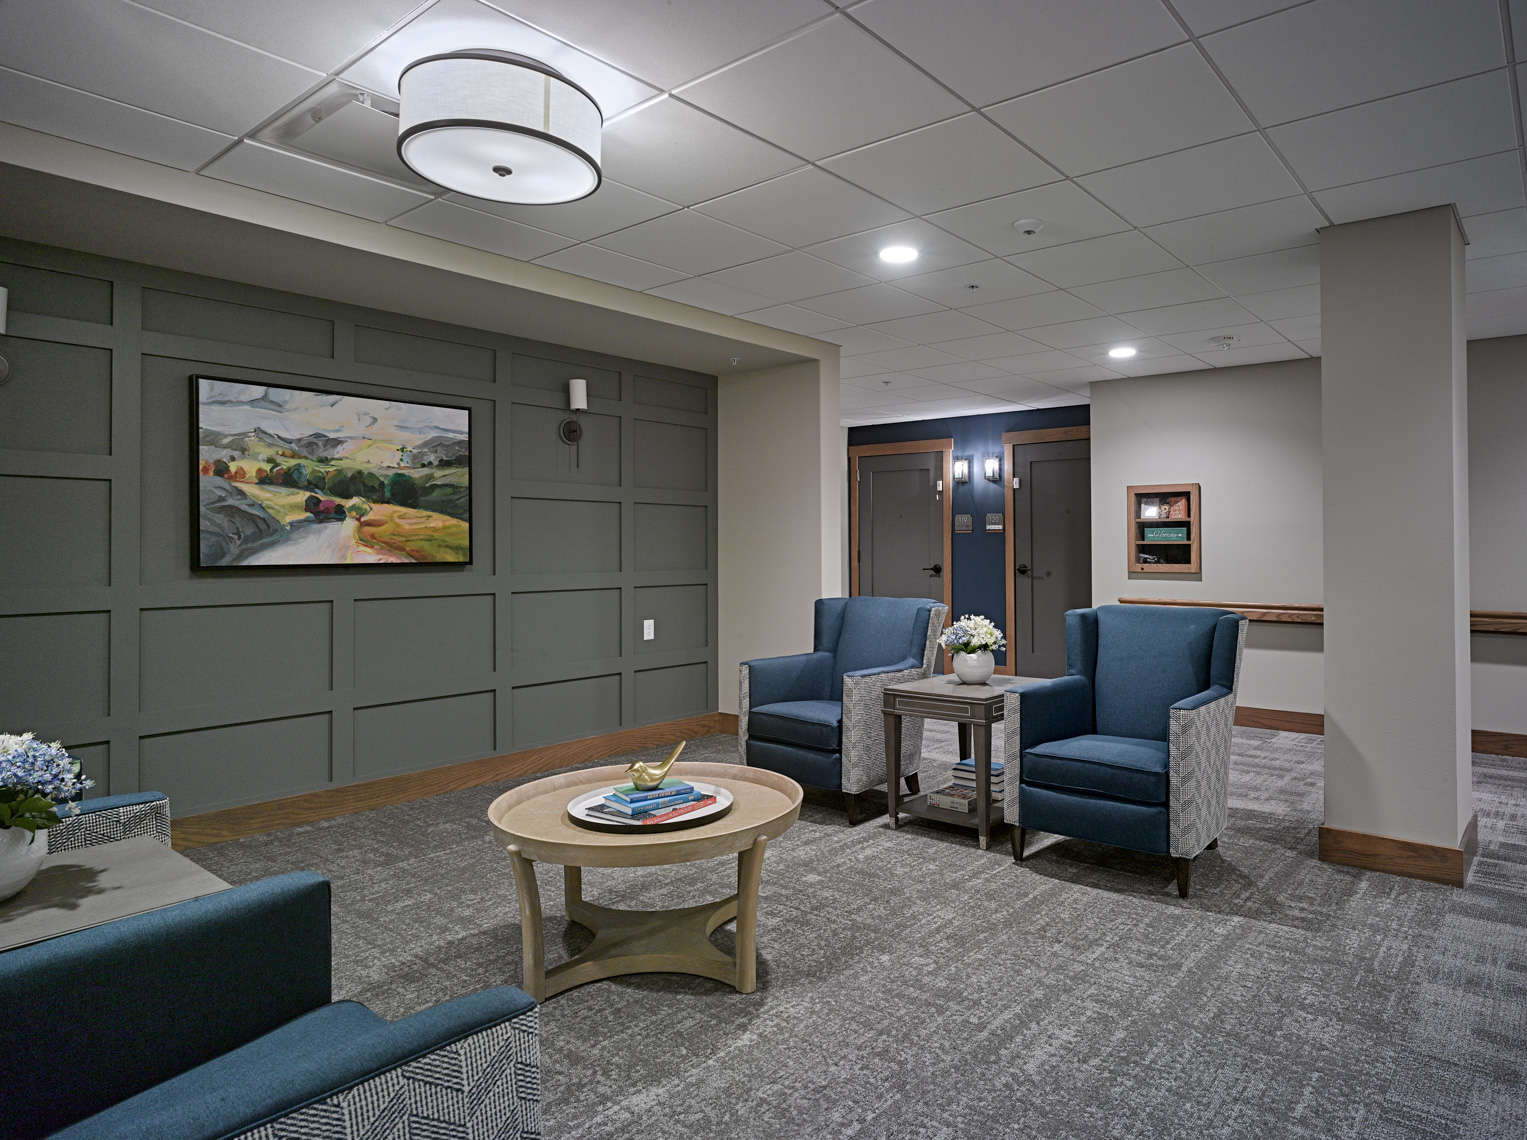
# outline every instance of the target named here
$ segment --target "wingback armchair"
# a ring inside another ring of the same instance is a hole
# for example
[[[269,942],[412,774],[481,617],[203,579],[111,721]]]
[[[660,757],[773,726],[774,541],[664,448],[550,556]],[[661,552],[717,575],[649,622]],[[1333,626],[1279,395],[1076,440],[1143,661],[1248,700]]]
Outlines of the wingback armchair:
[[[1191,862],[1203,849],[1216,847],[1228,815],[1228,778],[1232,731],[1247,619],[1223,609],[1112,605],[1066,613],[1067,676],[1009,689],[1005,696],[1005,763],[1009,777],[1007,811],[1015,860],[1023,861],[1025,831],[1039,830],[1174,858],[1180,897],[1188,897]]]
[[[929,677],[947,606],[930,599],[862,597],[820,599],[815,603],[813,653],[752,660],[741,663],[738,739],[742,762],[784,774],[800,783],[842,792],[850,824],[858,824],[861,814],[860,794],[887,779],[881,694],[888,685]],[[902,734],[901,771],[915,792],[922,740],[922,720],[909,717]]]
[[[355,1138],[385,1135],[478,1136],[523,1140],[540,1137],[538,1008],[530,996],[510,986],[484,990],[390,1023],[357,1002],[331,1000],[330,890],[324,877],[304,871],[275,877],[0,953],[0,1009],[34,1011],[0,1051],[0,1135],[20,1140],[53,1136],[57,1140],[276,1140],[293,1137]]]

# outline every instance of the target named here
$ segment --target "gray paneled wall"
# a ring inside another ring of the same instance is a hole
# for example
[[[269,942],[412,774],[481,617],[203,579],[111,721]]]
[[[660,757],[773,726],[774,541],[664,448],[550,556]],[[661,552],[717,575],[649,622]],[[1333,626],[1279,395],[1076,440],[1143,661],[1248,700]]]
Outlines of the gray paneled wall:
[[[716,710],[716,380],[710,376],[0,239],[0,284],[10,289],[9,334],[0,343],[15,372],[0,390],[0,730],[63,739],[104,793],[163,789],[182,816]],[[190,374],[404,399],[444,399],[473,408],[473,565],[196,572],[192,568]],[[589,381],[584,441],[576,451],[556,438],[570,376]],[[655,638],[642,640],[643,619],[655,620]]]

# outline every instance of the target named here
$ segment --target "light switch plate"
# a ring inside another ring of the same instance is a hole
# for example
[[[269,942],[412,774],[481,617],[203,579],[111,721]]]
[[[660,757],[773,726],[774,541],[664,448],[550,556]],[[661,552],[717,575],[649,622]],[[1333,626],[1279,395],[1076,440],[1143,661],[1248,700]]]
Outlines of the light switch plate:
[[[655,619],[645,619],[643,622],[643,640],[651,640],[655,639]]]

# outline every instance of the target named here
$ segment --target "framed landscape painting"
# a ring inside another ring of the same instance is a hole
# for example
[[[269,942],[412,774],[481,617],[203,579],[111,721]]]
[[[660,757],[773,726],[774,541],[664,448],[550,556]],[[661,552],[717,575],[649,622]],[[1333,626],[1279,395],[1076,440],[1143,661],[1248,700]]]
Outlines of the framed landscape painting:
[[[470,413],[468,408],[355,396],[312,389],[259,385],[205,376],[192,376],[197,549],[196,568],[298,567],[471,562]]]

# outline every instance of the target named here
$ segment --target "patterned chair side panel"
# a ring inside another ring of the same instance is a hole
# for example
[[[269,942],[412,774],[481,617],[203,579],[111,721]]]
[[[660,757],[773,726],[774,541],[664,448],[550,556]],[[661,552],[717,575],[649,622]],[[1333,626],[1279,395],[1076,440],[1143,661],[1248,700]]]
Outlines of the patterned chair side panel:
[[[474,1034],[238,1135],[241,1140],[358,1140],[375,1137],[458,1137],[464,1140],[541,1140],[541,1124],[538,1008]]]
[[[1021,782],[1021,764],[1020,699],[1019,694],[1007,691],[1004,695],[1004,717],[1003,722],[1004,744],[1004,775],[1008,792],[1004,804],[1004,819],[1011,827],[1021,826],[1019,786]]]
[[[1233,684],[1230,694],[1193,710],[1173,710],[1170,715],[1169,744],[1169,853],[1174,857],[1193,858],[1223,831],[1228,821],[1228,781],[1237,693],[1248,623],[1244,618],[1239,624]]]
[[[747,765],[747,748],[750,689],[750,666],[744,662],[740,667],[739,692],[738,737],[738,747],[739,763]]]
[[[883,713],[884,689],[891,685],[930,677],[947,606],[938,605],[931,607],[921,667],[876,675],[844,678],[842,717],[842,790],[855,794],[885,783],[887,778]],[[902,717],[901,771],[903,776],[917,772],[920,766],[924,721],[919,717]]]
[[[48,839],[50,853],[69,851],[141,836],[151,836],[166,846],[171,845],[171,820],[168,800],[160,800],[101,810],[74,816],[65,816],[61,824],[49,830]]]

